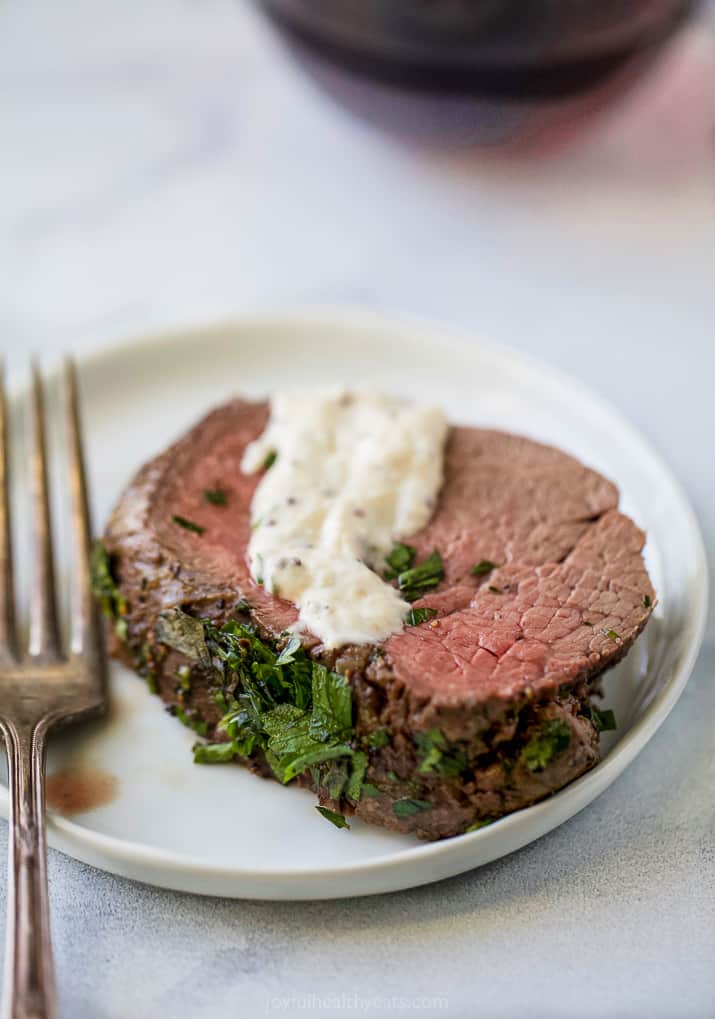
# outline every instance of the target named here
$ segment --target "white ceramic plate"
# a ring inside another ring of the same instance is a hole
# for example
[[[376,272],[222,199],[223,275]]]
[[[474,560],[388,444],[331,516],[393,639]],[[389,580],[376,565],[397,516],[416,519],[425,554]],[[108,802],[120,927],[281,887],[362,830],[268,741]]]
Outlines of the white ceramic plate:
[[[262,319],[148,339],[89,356],[80,365],[95,517],[99,530],[118,494],[138,466],[161,449],[213,405],[235,393],[262,395],[275,388],[337,381],[368,384],[443,404],[455,421],[501,427],[556,444],[613,478],[622,490],[622,508],[648,531],[647,564],[660,599],[653,620],[626,660],[607,676],[605,705],[615,708],[619,731],[603,740],[605,755],[598,767],[553,797],[471,834],[427,845],[354,822],[350,832],[334,829],[316,813],[312,794],[255,777],[237,766],[197,767],[191,761],[193,735],[170,718],[140,680],[121,667],[112,667],[112,707],[108,720],[58,740],[50,751],[49,769],[99,770],[118,778],[118,796],[107,805],[72,817],[49,816],[49,843],[80,860],[130,878],[197,893],[272,899],[330,898],[398,890],[460,873],[512,852],[559,825],[591,802],[623,771],[663,722],[685,685],[702,638],[707,598],[704,549],[693,513],[666,466],[619,415],[573,380],[522,355],[432,326],[391,322],[365,315],[326,314]],[[7,793],[0,787],[0,808],[7,813]]]

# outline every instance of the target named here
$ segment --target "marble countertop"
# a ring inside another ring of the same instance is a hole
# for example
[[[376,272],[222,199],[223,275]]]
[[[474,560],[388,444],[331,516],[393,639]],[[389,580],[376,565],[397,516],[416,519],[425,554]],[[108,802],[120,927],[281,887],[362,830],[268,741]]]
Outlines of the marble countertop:
[[[341,304],[442,318],[540,356],[584,379],[623,410],[672,464],[700,517],[710,556],[715,552],[715,473],[713,466],[715,347],[715,37],[710,4],[617,104],[594,113],[582,135],[519,154],[432,149],[391,136],[350,115],[306,77],[246,0],[119,2],[12,0],[0,8],[0,266],[0,350],[14,370],[30,352],[82,351],[160,327],[220,319],[254,310]],[[668,721],[628,771],[591,807],[536,844],[480,870],[427,888],[364,900],[288,904],[207,900],[131,884],[51,852],[49,865],[62,1014],[73,1019],[281,1015],[415,1012],[495,1019],[555,1017],[672,1019],[715,1016],[714,708],[715,618],[712,609],[705,647],[686,691]]]

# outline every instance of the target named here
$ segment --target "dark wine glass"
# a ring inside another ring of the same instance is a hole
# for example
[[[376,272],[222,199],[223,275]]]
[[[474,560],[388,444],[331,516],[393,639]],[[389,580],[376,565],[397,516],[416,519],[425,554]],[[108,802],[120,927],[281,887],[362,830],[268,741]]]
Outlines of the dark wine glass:
[[[344,103],[374,120],[410,134],[463,137],[471,141],[496,141],[518,134],[518,125],[534,121],[534,111],[572,108],[584,96],[610,94],[637,71],[696,6],[695,0],[260,0],[313,77]]]

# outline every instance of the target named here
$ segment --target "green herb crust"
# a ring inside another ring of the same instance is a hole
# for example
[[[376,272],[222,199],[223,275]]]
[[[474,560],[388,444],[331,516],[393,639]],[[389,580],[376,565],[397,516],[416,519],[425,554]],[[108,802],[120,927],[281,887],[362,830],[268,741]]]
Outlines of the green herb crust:
[[[395,579],[401,595],[408,602],[416,601],[440,583],[444,576],[444,568],[442,558],[438,551],[434,550],[428,558],[415,566],[416,548],[397,542],[386,559],[386,568],[383,575],[387,579]],[[412,613],[434,612],[434,610],[418,609]],[[417,625],[409,617],[407,625]],[[428,616],[423,616],[417,621],[422,621]]]
[[[368,764],[369,743],[361,750],[354,733],[352,692],[347,679],[309,658],[296,637],[286,639],[281,649],[274,643],[261,639],[251,624],[233,620],[218,626],[207,619],[198,619],[177,608],[161,613],[154,631],[158,641],[199,666],[212,668],[215,700],[224,713],[216,728],[226,741],[194,745],[194,760],[200,764],[223,763],[260,754],[276,777],[285,784],[313,769],[313,785],[327,789],[331,800],[359,801]],[[180,706],[173,710],[180,721],[206,736],[207,725]]]
[[[521,759],[529,770],[533,772],[543,771],[552,761],[559,754],[568,748],[570,741],[570,731],[566,722],[560,719],[555,719],[546,723],[540,730],[523,748],[521,752]]]
[[[457,745],[450,745],[440,730],[434,729],[427,732],[415,734],[415,742],[420,758],[419,773],[424,774],[431,773],[447,777],[455,777],[461,775],[467,768],[467,755],[464,749]]]
[[[368,820],[433,839],[436,834],[457,834],[491,820],[549,792],[554,767],[571,749],[570,727],[561,717],[542,719],[553,707],[524,703],[512,709],[512,723],[496,746],[478,736],[454,741],[437,725],[409,736],[385,716],[372,683],[317,661],[294,634],[271,639],[252,622],[249,603],[234,600],[227,621],[200,616],[201,605],[189,612],[177,606],[160,611],[150,631],[134,632],[129,618],[129,638],[120,651],[169,704],[168,711],[203,738],[194,745],[194,761],[200,765],[239,762],[264,775],[314,790],[321,808],[339,817],[356,814]],[[593,734],[611,727],[611,712],[593,709],[585,685],[578,698],[565,686],[558,698]],[[104,561],[98,573],[104,580],[100,590],[112,608],[119,603]],[[365,655],[373,670],[390,670],[384,653]],[[443,821],[445,803],[451,803],[449,820]]]
[[[219,506],[226,506],[228,503],[228,496],[226,490],[219,488],[207,489],[203,493],[205,501],[212,505]]]
[[[594,726],[599,733],[606,731],[613,731],[617,729],[617,724],[614,712],[610,709],[599,710],[594,704],[590,703],[584,706],[584,713],[586,717],[590,718]]]
[[[111,558],[103,542],[98,540],[93,547],[90,560],[90,582],[92,591],[99,604],[104,616],[114,624],[115,632],[120,642],[125,642],[128,635],[126,617],[128,606],[126,599],[120,590],[114,571]]]
[[[428,801],[420,800],[405,797],[397,800],[393,803],[393,812],[395,816],[402,819],[413,816],[431,808],[432,804]]]
[[[134,665],[152,678],[164,654],[178,655],[172,670],[176,703],[168,709],[184,724],[206,739],[194,744],[194,761],[199,765],[241,762],[284,783],[296,782],[318,793],[322,816],[383,816],[388,811],[395,825],[421,833],[444,789],[458,790],[475,782],[481,771],[498,764],[506,792],[484,796],[483,815],[465,819],[460,830],[472,830],[505,812],[499,805],[510,788],[519,786],[515,773],[534,776],[534,782],[570,745],[569,725],[557,717],[535,727],[533,708],[527,704],[514,715],[512,737],[492,750],[482,744],[451,740],[437,727],[413,733],[411,748],[401,739],[393,746],[391,729],[358,716],[358,703],[349,678],[313,659],[293,634],[272,641],[261,635],[248,618],[250,607],[243,601],[234,607],[237,617],[223,623],[193,616],[178,607],[161,612],[154,627],[153,642],[142,646]],[[215,711],[208,721],[192,703],[195,686],[209,686]],[[599,712],[586,699],[580,712],[595,730],[610,728],[610,712]],[[566,689],[559,695],[574,700]]]

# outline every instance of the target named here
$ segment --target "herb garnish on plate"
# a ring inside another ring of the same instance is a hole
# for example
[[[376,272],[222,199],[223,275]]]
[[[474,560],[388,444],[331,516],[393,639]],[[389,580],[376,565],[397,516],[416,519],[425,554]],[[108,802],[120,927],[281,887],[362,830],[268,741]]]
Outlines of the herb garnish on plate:
[[[201,536],[205,532],[205,528],[202,526],[180,515],[172,515],[172,521],[186,530]]]

